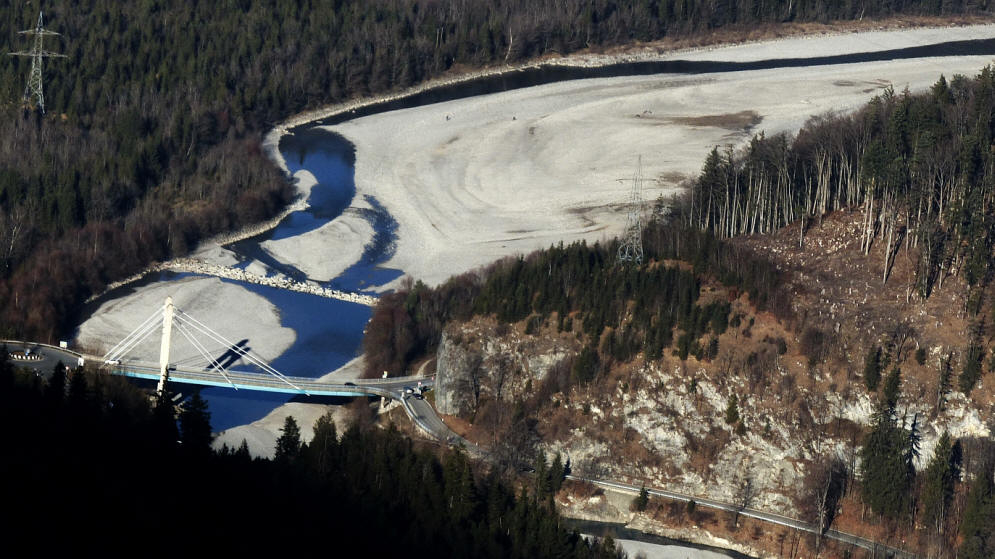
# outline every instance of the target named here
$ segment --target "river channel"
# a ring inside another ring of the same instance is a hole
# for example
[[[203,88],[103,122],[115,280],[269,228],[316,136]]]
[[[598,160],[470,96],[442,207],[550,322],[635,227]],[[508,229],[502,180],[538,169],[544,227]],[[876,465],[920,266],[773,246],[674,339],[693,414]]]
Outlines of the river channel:
[[[806,58],[784,58],[745,62],[682,60],[635,62],[596,67],[547,65],[528,68],[429,89],[410,96],[369,105],[294,128],[280,139],[279,149],[290,174],[305,171],[313,175],[317,183],[310,190],[307,209],[290,213],[271,231],[227,246],[245,267],[254,261],[297,280],[313,280],[298,268],[275,257],[261,246],[265,241],[287,239],[313,231],[342,216],[344,211],[355,211],[370,224],[374,234],[362,251],[362,256],[337,277],[320,283],[343,291],[371,292],[399,277],[404,271],[384,267],[396,250],[397,223],[377,199],[364,195],[362,209],[353,208],[357,191],[354,179],[355,149],[346,138],[321,128],[369,115],[569,80],[662,74],[700,74],[850,64],[875,61],[965,55],[995,55],[995,39],[979,39],[881,51]],[[297,376],[320,376],[337,369],[360,353],[364,328],[372,310],[362,305],[224,279],[264,298],[279,311],[281,325],[294,331],[296,336],[293,344],[271,363],[278,371]],[[215,432],[256,421],[289,399],[284,395],[205,387],[200,394],[208,401]],[[190,280],[191,274],[162,273],[145,279],[141,284]],[[128,294],[137,286],[133,285],[101,297],[101,302]],[[321,251],[306,258],[325,258]],[[323,248],[331,253],[338,249],[330,245]]]

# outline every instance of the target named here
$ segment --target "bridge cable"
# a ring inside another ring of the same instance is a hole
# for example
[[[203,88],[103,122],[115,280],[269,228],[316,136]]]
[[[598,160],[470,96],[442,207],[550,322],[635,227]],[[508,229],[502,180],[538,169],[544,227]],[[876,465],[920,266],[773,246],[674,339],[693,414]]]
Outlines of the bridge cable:
[[[225,369],[221,366],[219,362],[209,355],[205,347],[196,340],[194,338],[187,330],[186,325],[174,320],[174,326],[176,326],[178,331],[190,342],[212,366],[217,369],[220,375],[230,384],[233,389],[238,390],[238,388],[225,372]]]
[[[158,310],[146,319],[136,328],[109,350],[105,353],[104,357],[105,361],[115,353],[121,354],[126,352],[119,351],[120,348],[131,343],[129,339],[139,334],[139,332],[146,329],[155,324],[154,319],[162,317],[162,311]]]
[[[188,325],[211,337],[216,341],[225,345],[236,355],[244,358],[262,369],[268,374],[287,384],[297,390],[301,390],[304,394],[308,394],[307,390],[301,388],[293,383],[284,375],[257,356],[249,351],[238,346],[225,339],[218,334],[209,330],[204,330],[205,326],[200,328],[193,324],[188,323]]]
[[[224,344],[235,353],[244,357],[263,369],[266,372],[297,390],[299,390],[305,394],[310,394],[307,390],[301,388],[293,383],[284,375],[247,349],[241,348],[236,345],[191,316],[179,309],[175,311],[188,321],[188,325],[217,341]]]
[[[263,369],[264,372],[276,378],[297,390],[299,390],[305,394],[310,394],[307,390],[301,388],[293,383],[284,375],[254,354],[236,345],[225,339],[218,334],[209,330],[205,330],[206,326],[199,327],[191,323],[186,324],[192,327],[216,341],[225,345],[236,355]]]
[[[118,350],[122,346],[129,342],[130,338],[138,334],[139,331],[143,330],[149,326],[150,321],[152,321],[156,318],[161,316],[161,311],[157,311],[147,318],[137,327],[106,352],[104,356],[106,358],[110,356]]]
[[[110,360],[115,360],[119,359],[132,350],[136,346],[147,338],[161,326],[154,321],[144,328],[142,332],[138,333],[126,344],[116,350],[113,355],[109,355]]]
[[[115,354],[110,356],[110,360],[118,360],[133,349],[140,343],[146,339],[161,326],[153,322],[144,328],[144,332],[130,340],[126,345],[118,349]]]
[[[204,343],[199,342],[196,338],[195,333],[188,329],[186,324],[181,323],[178,319],[174,319],[174,325],[181,329],[186,338],[209,364],[213,368],[222,368],[219,361],[212,357],[211,352]],[[182,360],[175,361],[175,365],[183,366],[188,362],[193,363],[192,367],[200,364],[195,357],[189,357]]]

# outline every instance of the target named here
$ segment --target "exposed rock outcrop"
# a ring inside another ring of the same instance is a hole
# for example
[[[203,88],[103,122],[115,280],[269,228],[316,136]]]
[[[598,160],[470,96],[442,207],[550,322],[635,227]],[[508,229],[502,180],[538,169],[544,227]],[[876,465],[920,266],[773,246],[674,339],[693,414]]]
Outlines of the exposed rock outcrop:
[[[444,415],[465,415],[474,413],[481,401],[486,399],[512,401],[522,396],[536,383],[541,382],[552,368],[579,349],[577,342],[568,336],[554,338],[525,335],[507,327],[488,322],[477,321],[472,324],[452,324],[443,332],[437,355],[438,361],[435,385],[437,410]]]

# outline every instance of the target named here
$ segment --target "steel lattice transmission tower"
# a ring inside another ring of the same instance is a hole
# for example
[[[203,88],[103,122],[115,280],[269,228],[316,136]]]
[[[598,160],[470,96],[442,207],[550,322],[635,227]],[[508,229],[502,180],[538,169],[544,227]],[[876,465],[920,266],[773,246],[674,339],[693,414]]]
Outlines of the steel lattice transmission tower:
[[[642,183],[641,160],[640,155],[636,171],[632,179],[619,179],[619,181],[632,181],[629,205],[625,228],[618,252],[618,259],[619,263],[634,262],[638,265],[642,263],[643,257],[642,234],[642,223],[643,203],[641,195]]]
[[[54,58],[66,58],[66,55],[45,51],[43,47],[44,36],[57,36],[61,34],[43,29],[43,16],[40,11],[36,28],[22,31],[18,34],[29,35],[34,35],[32,50],[7,53],[11,56],[19,56],[30,57],[32,61],[31,69],[24,95],[25,103],[30,104],[32,96],[35,101],[35,105],[41,113],[45,113],[42,71],[42,59],[47,57]]]

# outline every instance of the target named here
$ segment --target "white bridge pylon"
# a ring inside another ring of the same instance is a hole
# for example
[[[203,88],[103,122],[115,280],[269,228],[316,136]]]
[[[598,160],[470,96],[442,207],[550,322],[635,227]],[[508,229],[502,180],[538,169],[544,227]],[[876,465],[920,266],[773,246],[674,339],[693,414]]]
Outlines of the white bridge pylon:
[[[161,393],[167,380],[170,366],[170,352],[172,344],[172,333],[174,329],[193,346],[209,365],[205,369],[215,371],[233,388],[239,389],[228,374],[229,368],[221,364],[218,358],[213,356],[206,345],[219,345],[225,349],[227,353],[235,357],[232,364],[241,359],[257,367],[269,375],[305,394],[307,393],[249,349],[239,344],[234,343],[174,305],[171,297],[167,297],[163,307],[152,314],[103,356],[104,364],[120,366],[122,359],[126,357],[142,342],[157,333],[161,333],[160,357],[159,362],[160,376],[157,392]]]

